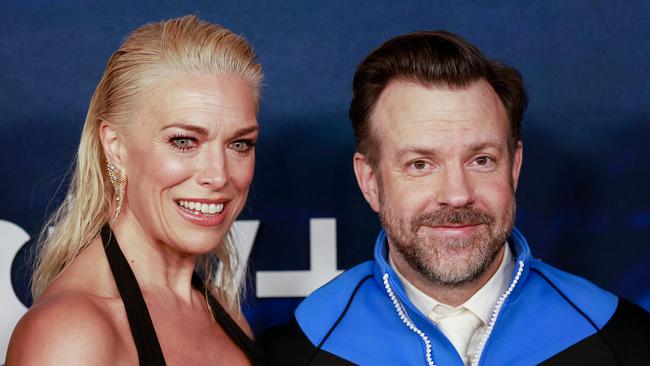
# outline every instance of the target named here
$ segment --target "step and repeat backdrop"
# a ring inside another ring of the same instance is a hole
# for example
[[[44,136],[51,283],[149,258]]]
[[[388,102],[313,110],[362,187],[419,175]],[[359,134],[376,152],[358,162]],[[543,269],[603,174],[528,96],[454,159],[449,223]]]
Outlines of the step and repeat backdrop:
[[[411,30],[444,29],[460,34],[481,48],[487,56],[504,60],[522,72],[531,99],[524,123],[524,165],[518,193],[517,226],[526,234],[536,257],[580,275],[650,310],[650,193],[650,145],[650,3],[644,1],[514,2],[396,1],[212,1],[3,1],[0,5],[0,284],[0,361],[14,324],[31,302],[28,287],[31,249],[47,215],[63,197],[90,97],[110,55],[130,31],[145,23],[192,13],[246,36],[258,52],[265,74],[259,121],[261,128],[255,177],[247,205],[236,226],[240,252],[250,265],[239,274],[246,277],[248,291],[244,309],[255,332],[288,320],[301,298],[345,269],[370,258],[379,223],[357,188],[352,169],[353,137],[347,115],[354,69],[364,56],[388,38]]]

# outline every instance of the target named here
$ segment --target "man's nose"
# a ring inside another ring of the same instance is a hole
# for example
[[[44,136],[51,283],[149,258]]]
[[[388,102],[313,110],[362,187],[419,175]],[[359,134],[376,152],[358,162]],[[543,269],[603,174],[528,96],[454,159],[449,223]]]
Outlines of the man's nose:
[[[435,195],[437,203],[442,206],[461,207],[466,206],[474,201],[474,196],[471,182],[468,176],[468,173],[461,164],[456,165],[448,165],[440,172],[436,186],[436,193]]]
[[[225,157],[225,152],[220,149],[214,148],[212,149],[206,149],[205,153],[206,153],[202,160],[198,180],[201,185],[212,190],[217,190],[222,188],[228,183],[227,164]]]

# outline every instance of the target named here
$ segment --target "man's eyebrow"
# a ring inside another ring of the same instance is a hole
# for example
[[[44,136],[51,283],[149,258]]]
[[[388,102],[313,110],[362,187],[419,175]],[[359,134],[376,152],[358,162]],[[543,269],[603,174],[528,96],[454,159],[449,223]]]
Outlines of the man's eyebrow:
[[[434,156],[438,154],[438,149],[431,147],[426,147],[415,145],[405,145],[397,152],[396,156],[398,160],[409,154],[412,154],[426,156]],[[483,151],[483,150],[491,148],[497,150],[502,150],[503,144],[496,141],[486,141],[478,143],[469,145],[469,150],[473,152]]]
[[[429,147],[425,147],[414,145],[405,145],[397,152],[396,157],[398,160],[403,158],[405,155],[412,154],[420,155],[433,156],[437,155],[437,149]]]
[[[481,151],[486,149],[491,148],[498,150],[502,150],[503,144],[496,141],[487,141],[485,142],[478,143],[476,144],[470,145],[470,150],[474,152]]]

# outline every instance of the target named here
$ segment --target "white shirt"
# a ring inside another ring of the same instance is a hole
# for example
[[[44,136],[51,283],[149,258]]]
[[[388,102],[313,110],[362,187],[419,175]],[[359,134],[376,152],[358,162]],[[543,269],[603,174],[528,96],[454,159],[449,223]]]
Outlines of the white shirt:
[[[497,270],[487,283],[463,304],[455,308],[439,302],[425,294],[404,278],[395,267],[389,255],[389,262],[403,285],[407,296],[414,306],[429,318],[451,342],[465,364],[469,365],[473,356],[477,352],[482,337],[488,327],[495,306],[499,298],[509,286],[513,274],[515,263],[510,248],[506,242],[502,260]]]

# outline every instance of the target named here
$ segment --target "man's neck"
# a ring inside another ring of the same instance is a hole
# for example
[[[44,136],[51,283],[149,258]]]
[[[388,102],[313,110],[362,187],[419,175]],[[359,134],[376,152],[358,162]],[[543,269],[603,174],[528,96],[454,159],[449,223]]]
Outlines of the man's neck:
[[[503,259],[505,247],[504,245],[499,251],[492,262],[486,270],[474,280],[464,284],[456,286],[450,286],[430,281],[424,278],[420,273],[413,269],[397,251],[393,250],[390,253],[393,264],[399,273],[414,286],[428,296],[441,303],[448,305],[452,307],[456,307],[464,303],[475,294],[478,290],[482,288],[497,271]]]

